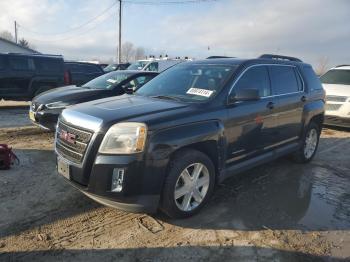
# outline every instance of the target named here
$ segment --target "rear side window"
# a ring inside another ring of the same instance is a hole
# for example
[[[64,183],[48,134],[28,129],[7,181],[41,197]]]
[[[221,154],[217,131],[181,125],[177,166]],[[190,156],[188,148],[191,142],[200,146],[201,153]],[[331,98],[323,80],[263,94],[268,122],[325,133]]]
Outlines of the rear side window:
[[[37,70],[44,72],[60,72],[62,67],[61,68],[62,63],[60,60],[56,59],[36,58],[35,61],[35,66]]]
[[[238,81],[235,87],[236,90],[243,89],[253,89],[251,88],[259,89],[259,93],[261,97],[271,96],[271,92],[270,85],[267,68],[266,66],[256,66],[247,70],[243,75]]]
[[[158,62],[153,62],[146,67],[148,68],[145,68],[145,71],[149,71],[156,72],[158,71]]]
[[[101,73],[101,71],[99,67],[92,65],[82,65],[82,71],[88,73]]]
[[[269,66],[271,82],[272,86],[273,93],[274,95],[278,95],[292,93],[300,91],[300,89],[297,78],[296,73],[293,67],[289,66]]]
[[[322,85],[320,80],[315,73],[311,66],[304,66],[303,68],[303,72],[305,76],[305,80],[310,91],[311,90],[318,90],[322,89]]]
[[[30,67],[29,59],[25,57],[9,57],[9,63],[11,68],[15,70],[28,70],[32,69]]]

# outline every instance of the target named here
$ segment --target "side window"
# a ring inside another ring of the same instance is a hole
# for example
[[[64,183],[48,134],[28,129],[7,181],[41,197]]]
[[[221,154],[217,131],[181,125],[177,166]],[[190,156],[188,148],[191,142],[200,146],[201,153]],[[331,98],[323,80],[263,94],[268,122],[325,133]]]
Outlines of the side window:
[[[148,65],[148,67],[144,70],[148,71],[157,72],[158,70],[158,62],[152,62],[152,63]]]
[[[6,69],[5,68],[5,57],[4,56],[0,56],[0,70]]]
[[[9,63],[11,68],[15,70],[31,70],[30,66],[29,59],[25,57],[9,57]]]
[[[303,91],[304,87],[303,86],[303,82],[300,75],[298,70],[295,68],[294,71],[297,81],[298,85],[298,91]]]
[[[57,72],[61,71],[61,60],[55,59],[37,58],[35,58],[34,62],[37,69],[43,72]]]
[[[299,91],[299,87],[294,69],[293,67],[289,66],[269,66],[271,81],[273,93],[275,95],[286,94],[290,93],[297,92]]]
[[[249,69],[244,74],[238,81],[235,86],[235,90],[247,88],[245,89],[254,88],[259,89],[259,93],[261,97],[271,96],[271,92],[269,79],[268,72],[266,66],[256,66]]]
[[[82,72],[83,71],[87,73],[99,73],[101,72],[98,67],[97,67],[93,65],[84,65],[82,66],[83,68]]]

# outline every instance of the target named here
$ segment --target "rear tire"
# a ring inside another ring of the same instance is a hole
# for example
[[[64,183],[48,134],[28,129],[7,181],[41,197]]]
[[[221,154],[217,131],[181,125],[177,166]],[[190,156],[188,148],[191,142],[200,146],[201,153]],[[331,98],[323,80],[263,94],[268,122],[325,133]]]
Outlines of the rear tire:
[[[314,122],[310,122],[303,136],[302,140],[302,144],[299,150],[294,153],[294,160],[298,163],[307,163],[311,161],[314,157],[316,153],[318,147],[320,134],[321,130],[320,126],[316,123]]]
[[[172,218],[184,218],[192,216],[200,211],[200,210],[208,201],[214,189],[215,181],[215,169],[214,165],[208,156],[199,151],[190,149],[186,149],[177,153],[170,163],[168,172],[169,172],[164,185],[160,207],[163,212]]]

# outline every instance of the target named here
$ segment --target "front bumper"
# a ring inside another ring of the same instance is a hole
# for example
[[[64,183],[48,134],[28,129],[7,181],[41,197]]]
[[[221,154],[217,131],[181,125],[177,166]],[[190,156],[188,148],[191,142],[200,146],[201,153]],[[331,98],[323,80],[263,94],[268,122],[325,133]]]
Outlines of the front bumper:
[[[153,213],[157,211],[160,199],[161,183],[161,171],[152,168],[152,175],[145,166],[145,161],[142,160],[142,155],[117,156],[103,155],[97,155],[90,169],[88,166],[78,166],[69,162],[70,179],[64,178],[69,183],[90,198],[103,205],[129,212],[140,212]],[[120,192],[111,192],[113,169],[124,169],[123,190]]]

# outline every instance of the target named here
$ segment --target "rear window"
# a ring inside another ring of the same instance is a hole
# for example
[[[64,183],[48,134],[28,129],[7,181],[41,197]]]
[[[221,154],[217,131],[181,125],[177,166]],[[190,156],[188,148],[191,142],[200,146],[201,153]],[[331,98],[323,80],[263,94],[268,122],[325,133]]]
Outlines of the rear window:
[[[310,91],[311,90],[318,90],[322,89],[322,86],[320,80],[315,73],[311,66],[304,66],[303,68],[303,72],[305,76],[305,80]]]
[[[44,72],[60,72],[62,69],[62,63],[61,61],[57,59],[41,58],[36,58],[35,61],[35,66],[37,70]]]
[[[269,66],[271,82],[272,86],[273,94],[276,95],[292,93],[300,91],[298,82],[296,74],[294,68],[290,66]]]
[[[340,69],[333,69],[322,75],[320,79],[322,83],[329,84],[335,84],[350,85],[350,70]]]
[[[29,59],[26,57],[9,57],[9,63],[11,68],[15,70],[28,70],[32,69],[30,67]]]

